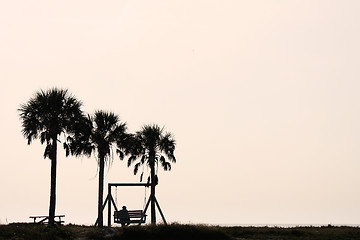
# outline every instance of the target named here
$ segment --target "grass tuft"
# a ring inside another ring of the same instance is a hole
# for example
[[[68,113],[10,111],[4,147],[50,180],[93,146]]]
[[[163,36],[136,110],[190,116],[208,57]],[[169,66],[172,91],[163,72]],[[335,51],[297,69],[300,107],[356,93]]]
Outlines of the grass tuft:
[[[57,240],[74,239],[72,232],[65,228],[57,226],[51,227],[46,225],[36,224],[16,223],[6,225],[0,225],[0,240]]]
[[[129,240],[139,240],[143,239],[154,240],[164,240],[171,239],[175,240],[180,239],[217,240],[224,240],[231,239],[227,234],[218,227],[209,226],[201,225],[188,225],[173,224],[169,225],[160,225],[154,226],[150,225],[144,226],[133,226],[124,228],[120,239]]]

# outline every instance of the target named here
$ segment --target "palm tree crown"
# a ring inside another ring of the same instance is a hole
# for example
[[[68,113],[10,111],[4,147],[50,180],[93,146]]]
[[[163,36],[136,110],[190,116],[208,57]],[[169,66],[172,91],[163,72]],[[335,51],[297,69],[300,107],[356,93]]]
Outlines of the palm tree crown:
[[[82,115],[81,107],[82,103],[68,93],[68,90],[54,88],[47,91],[42,90],[36,93],[34,97],[29,100],[26,104],[23,104],[19,110],[22,123],[22,132],[24,136],[28,141],[28,145],[34,140],[40,138],[41,144],[47,142],[47,147],[43,157],[49,157],[49,152],[51,145],[51,139],[58,136],[63,133],[67,132],[71,132],[71,127],[81,119]]]
[[[93,116],[88,115],[88,116],[83,118],[82,122],[75,126],[75,132],[74,136],[69,137],[68,140],[70,144],[64,147],[67,149],[67,154],[71,153],[76,156],[85,155],[89,157],[95,153],[97,158],[104,157],[104,160],[109,160],[112,155],[112,149],[117,145],[119,149],[117,151],[122,159],[125,155],[119,150],[125,148],[124,141],[127,137],[126,130],[127,130],[126,123],[121,123],[118,116],[111,112],[100,111],[96,111]]]
[[[140,166],[146,163],[146,164],[150,165],[152,160],[150,158],[151,155],[154,154],[154,164],[158,165],[160,163],[165,171],[171,170],[171,162],[175,163],[176,161],[174,154],[176,144],[171,133],[164,133],[164,128],[160,128],[158,125],[154,124],[155,125],[147,125],[143,126],[142,130],[137,132],[133,137],[130,148],[130,152],[131,156],[128,160],[128,167],[137,160],[139,160],[134,166],[134,174],[137,173]],[[166,161],[166,158],[171,161]]]

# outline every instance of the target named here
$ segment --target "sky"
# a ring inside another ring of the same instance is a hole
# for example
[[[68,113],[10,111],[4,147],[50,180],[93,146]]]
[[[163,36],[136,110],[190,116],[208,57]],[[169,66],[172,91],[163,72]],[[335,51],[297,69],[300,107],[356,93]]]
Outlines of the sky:
[[[21,133],[21,124],[17,109],[41,89],[45,90],[53,87],[66,88],[83,103],[83,110],[90,114],[97,110],[113,111],[127,124],[129,132],[139,131],[144,124],[158,124],[173,134],[177,144],[175,153],[177,160],[170,172],[158,171],[157,198],[168,222],[235,225],[252,224],[360,224],[360,123],[360,2],[356,0],[166,0],[125,0],[117,1],[79,0],[75,1],[21,0],[1,0],[0,5],[0,99],[1,118],[0,199],[0,224],[30,221],[29,215],[48,215],[50,176],[50,161],[43,158],[44,147],[36,140],[29,146]],[[95,157],[65,157],[64,150],[59,150],[57,180],[57,214],[66,214],[65,223],[89,224],[95,223],[97,212],[98,169]],[[115,201],[132,209],[142,209],[149,193],[144,187],[113,189]],[[139,175],[135,175],[125,162],[115,157],[106,169],[105,183],[126,182],[139,182]]]

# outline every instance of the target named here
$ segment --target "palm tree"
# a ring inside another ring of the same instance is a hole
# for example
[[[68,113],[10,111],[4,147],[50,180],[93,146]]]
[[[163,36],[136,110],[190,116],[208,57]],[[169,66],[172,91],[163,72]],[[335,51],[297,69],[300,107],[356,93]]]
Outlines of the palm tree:
[[[48,157],[51,161],[51,178],[50,195],[49,218],[49,224],[54,226],[54,221],[56,201],[56,178],[57,156],[57,143],[59,140],[59,136],[63,133],[70,132],[72,124],[77,123],[82,115],[81,106],[83,104],[67,92],[69,90],[53,88],[47,91],[40,90],[25,104],[21,105],[20,109],[18,109],[22,123],[22,133],[27,140],[29,145],[34,140],[39,138],[41,143],[42,144],[46,143],[44,158]]]
[[[169,161],[166,161],[166,158],[172,162],[176,163],[176,159],[174,155],[175,145],[176,145],[171,133],[164,132],[164,128],[160,128],[158,125],[154,124],[155,125],[147,125],[143,126],[142,130],[136,133],[133,137],[131,142],[130,151],[131,156],[128,160],[128,167],[137,160],[139,161],[134,165],[134,174],[137,173],[140,166],[146,163],[150,168],[151,192],[150,198],[151,202],[151,224],[156,224],[155,205],[155,186],[157,185],[158,179],[157,175],[155,173],[155,165],[161,164],[161,165],[165,171],[171,170],[171,165]]]
[[[103,199],[104,177],[104,171],[105,163],[109,161],[112,158],[113,148],[118,145],[117,153],[119,153],[121,159],[123,159],[124,155],[120,150],[123,146],[127,135],[126,132],[126,123],[121,123],[117,115],[111,112],[100,111],[96,111],[93,116],[84,117],[83,121],[79,125],[75,126],[76,131],[72,137],[68,137],[69,144],[65,146],[68,155],[70,153],[76,156],[84,155],[89,157],[94,153],[99,163],[99,181],[98,204],[98,216],[97,223],[99,227],[103,227],[103,213],[102,209]]]

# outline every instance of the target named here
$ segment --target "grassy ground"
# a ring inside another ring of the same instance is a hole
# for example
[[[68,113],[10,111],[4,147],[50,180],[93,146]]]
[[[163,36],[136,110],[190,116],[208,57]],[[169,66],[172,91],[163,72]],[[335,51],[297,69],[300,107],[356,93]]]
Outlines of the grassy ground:
[[[248,227],[240,228],[242,227],[227,228],[223,229],[228,235],[238,239],[249,239],[260,240],[264,239],[283,240],[321,240],[360,240],[360,228],[350,227],[335,227],[330,226],[326,227],[305,227],[283,228],[257,227]]]
[[[69,225],[58,227],[49,227],[45,225],[29,224],[19,224],[0,225],[0,240],[68,240],[143,240],[178,240],[182,239],[193,240],[253,240],[333,240],[360,240],[360,228],[350,227],[306,227],[284,228],[256,227],[223,227],[199,225],[185,225],[177,224],[152,226],[148,225],[142,226],[134,226],[123,228],[119,227],[107,228],[96,228],[87,226]]]

